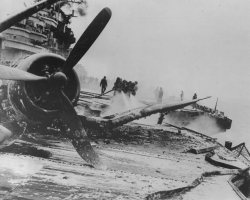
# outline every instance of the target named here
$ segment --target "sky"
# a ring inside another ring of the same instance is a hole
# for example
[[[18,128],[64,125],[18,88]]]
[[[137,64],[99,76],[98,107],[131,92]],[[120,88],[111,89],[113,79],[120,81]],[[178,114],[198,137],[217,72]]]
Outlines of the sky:
[[[110,7],[112,11],[112,18],[103,32],[96,42],[83,58],[82,62],[87,68],[90,74],[100,77],[104,75],[108,77],[114,77],[119,76],[148,84],[161,86],[170,94],[180,93],[183,89],[189,96],[195,92],[204,96],[208,95],[241,98],[246,98],[250,100],[250,93],[248,86],[250,83],[250,70],[249,66],[250,60],[250,1],[244,0],[180,0],[93,0],[88,2],[87,16],[83,18],[78,18],[73,21],[72,26],[78,36],[81,32],[80,27],[85,27],[103,7]]]
[[[141,86],[149,87],[163,86],[166,95],[178,95],[182,89],[186,98],[190,98],[194,92],[198,92],[198,97],[211,95],[215,97],[243,99],[250,100],[250,91],[248,87],[250,83],[250,70],[249,66],[250,60],[250,1],[245,0],[143,0],[88,0],[87,16],[72,19],[71,26],[77,39],[102,8],[109,7],[112,11],[112,18],[102,33],[80,62],[84,65],[90,75],[100,78],[105,75],[112,80],[118,76],[133,81],[137,80]],[[0,0],[5,2],[4,11],[13,11],[13,0]],[[19,8],[16,3],[23,4],[21,0],[17,0],[14,8]],[[26,0],[27,5],[32,0]]]

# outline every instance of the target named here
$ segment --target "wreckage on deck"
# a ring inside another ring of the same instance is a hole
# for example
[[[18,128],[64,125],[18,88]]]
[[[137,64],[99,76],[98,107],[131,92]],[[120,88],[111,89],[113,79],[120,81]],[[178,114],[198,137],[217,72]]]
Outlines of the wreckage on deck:
[[[164,123],[164,116],[167,120],[166,121],[173,124],[181,126],[188,126],[194,122],[196,121],[198,122],[201,118],[205,120],[210,120],[214,121],[218,128],[222,131],[224,131],[231,128],[232,123],[231,119],[224,115],[224,112],[219,111],[215,109],[215,110],[205,106],[198,104],[191,105],[193,106],[169,112],[161,115],[161,116],[158,123]],[[201,128],[202,127],[202,123],[200,123]]]
[[[1,150],[0,157],[0,173],[1,178],[0,185],[1,191],[0,196],[4,199],[18,198],[33,199],[118,199],[191,199],[240,199],[239,195],[229,183],[233,177],[242,176],[244,169],[250,166],[250,161],[237,155],[221,145],[213,138],[197,132],[179,127],[155,125],[145,125],[131,122],[127,124],[113,128],[96,129],[92,127],[85,127],[92,145],[99,156],[102,164],[94,168],[77,154],[69,140],[57,131],[31,132],[22,136],[11,145]],[[210,160],[206,158],[212,153]]]

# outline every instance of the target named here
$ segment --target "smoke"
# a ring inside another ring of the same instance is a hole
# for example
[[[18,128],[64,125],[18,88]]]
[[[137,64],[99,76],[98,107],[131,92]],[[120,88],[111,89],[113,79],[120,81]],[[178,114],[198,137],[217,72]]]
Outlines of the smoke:
[[[87,13],[88,4],[86,0],[73,1],[69,0],[67,1],[66,1],[62,3],[60,3],[61,9],[67,14],[75,13],[74,14],[73,16],[77,15],[80,16],[85,16]]]
[[[85,16],[86,14],[86,7],[79,7],[78,6],[77,11],[80,17],[81,16]]]
[[[187,127],[191,129],[193,129],[200,132],[204,132],[204,133],[209,135],[214,134],[216,134],[223,131],[217,124],[215,119],[208,116],[201,116],[199,117],[190,123]]]
[[[135,97],[131,95],[130,97],[124,93],[122,92],[120,93],[118,93],[112,97],[110,106],[102,113],[102,116],[112,115],[113,114],[130,110],[131,109],[137,108],[143,105],[139,102]]]
[[[186,127],[196,131],[201,132],[205,134],[210,135],[216,134],[221,132],[224,131],[224,130],[219,127],[216,122],[216,119],[210,117],[205,115],[200,116],[193,118],[190,116],[180,116],[172,117],[169,115],[168,114],[165,118],[166,122],[171,124],[182,127]]]
[[[145,105],[138,100],[135,96],[131,95],[130,97],[124,93],[122,92],[117,94],[112,98],[111,103],[111,104],[102,114],[103,117],[106,116],[122,112],[129,111],[129,110],[145,106]],[[159,114],[155,114],[148,117],[143,118],[138,120],[135,120],[135,122],[143,124],[154,125],[157,123],[159,116]]]

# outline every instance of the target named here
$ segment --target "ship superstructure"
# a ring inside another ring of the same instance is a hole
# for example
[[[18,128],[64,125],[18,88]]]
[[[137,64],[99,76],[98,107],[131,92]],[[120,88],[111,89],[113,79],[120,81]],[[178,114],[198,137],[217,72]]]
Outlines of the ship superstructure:
[[[28,18],[21,21],[16,24],[3,32],[0,37],[0,64],[9,65],[9,66],[14,62],[22,58],[26,57],[35,53],[44,52],[50,52],[58,54],[64,57],[67,57],[69,53],[69,46],[75,42],[75,37],[70,27],[69,29],[70,20],[73,14],[66,15],[61,8],[61,4],[59,3],[49,7],[42,10]]]

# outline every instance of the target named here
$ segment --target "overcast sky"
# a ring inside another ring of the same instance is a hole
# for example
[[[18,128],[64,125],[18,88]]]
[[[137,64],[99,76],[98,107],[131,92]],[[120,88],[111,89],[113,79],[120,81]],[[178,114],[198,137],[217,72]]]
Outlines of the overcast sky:
[[[90,75],[101,77],[105,75],[109,78],[114,78],[118,76],[133,80],[137,80],[141,83],[145,83],[162,86],[170,94],[176,94],[183,90],[189,95],[196,91],[199,96],[210,95],[222,97],[230,97],[228,96],[241,97],[250,100],[250,92],[249,88],[250,82],[250,70],[249,66],[250,60],[250,0],[245,0],[125,0],[88,0],[87,16],[84,17],[74,18],[71,26],[78,38],[81,33],[102,8],[107,6],[111,8],[112,12],[112,18],[103,32],[81,61],[88,71]],[[7,4],[10,0],[0,0],[8,2],[4,6],[5,11],[9,9],[13,11],[13,3],[12,8],[8,8]]]
[[[238,96],[250,99],[249,84],[250,86],[250,71],[249,67],[250,59],[250,1],[244,0],[166,0],[93,0],[89,1],[88,14],[85,18],[74,20],[72,26],[77,34],[80,35],[80,26],[84,27],[102,8],[106,6],[110,7],[113,13],[111,20],[104,31],[82,61],[90,73],[100,77],[105,74],[109,77],[120,76],[140,81],[143,80],[157,85],[161,85],[171,93],[182,89],[191,93],[195,91],[203,95],[213,95]]]

